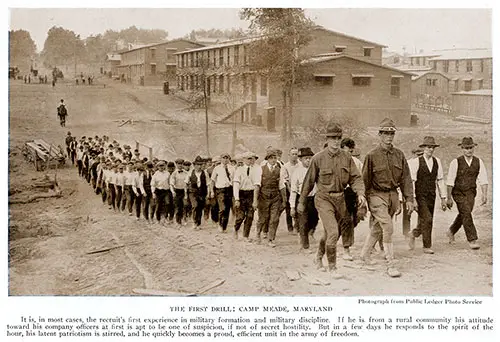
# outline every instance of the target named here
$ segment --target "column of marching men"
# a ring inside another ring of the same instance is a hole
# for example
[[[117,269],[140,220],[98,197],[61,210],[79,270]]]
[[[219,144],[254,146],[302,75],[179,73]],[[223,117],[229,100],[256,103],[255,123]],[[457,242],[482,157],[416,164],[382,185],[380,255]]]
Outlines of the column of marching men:
[[[334,279],[344,277],[337,270],[337,243],[341,237],[343,249],[342,258],[349,262],[355,260],[350,249],[354,242],[354,228],[369,214],[369,230],[360,253],[363,268],[372,269],[376,263],[371,257],[378,245],[386,261],[387,275],[398,278],[401,274],[396,265],[392,240],[395,215],[403,214],[403,233],[407,239],[410,251],[415,248],[415,240],[421,236],[424,254],[432,254],[432,232],[436,195],[441,210],[451,209],[454,201],[459,212],[446,233],[449,243],[453,243],[455,234],[463,226],[470,249],[479,249],[478,238],[472,215],[478,184],[481,189],[481,205],[487,204],[488,180],[484,162],[474,155],[475,143],[471,137],[464,137],[459,145],[463,154],[451,161],[446,180],[441,162],[433,153],[438,145],[434,137],[426,136],[418,147],[412,151],[413,157],[407,160],[403,152],[392,144],[397,128],[392,120],[384,119],[379,126],[379,145],[367,153],[363,163],[359,160],[354,139],[343,137],[342,126],[331,122],[326,128],[324,149],[316,153],[309,147],[289,149],[287,164],[281,161],[282,151],[269,146],[261,163],[256,153],[246,152],[233,158],[226,153],[212,159],[196,156],[192,162],[181,159],[169,162],[155,158],[150,160],[129,146],[120,144],[106,136],[82,137],[78,140],[68,132],[66,140],[67,153],[72,163],[77,166],[79,175],[85,179],[110,210],[122,212],[151,224],[174,225],[179,229],[190,221],[194,231],[216,225],[221,233],[228,232],[230,215],[234,216],[234,239],[242,236],[244,241],[276,247],[276,234],[281,214],[285,212],[288,234],[299,235],[300,252],[311,255],[310,243],[320,219],[324,227],[313,262],[320,271],[328,271]],[[418,212],[417,226],[411,231],[410,219],[413,210]],[[255,211],[259,217],[253,226]]]

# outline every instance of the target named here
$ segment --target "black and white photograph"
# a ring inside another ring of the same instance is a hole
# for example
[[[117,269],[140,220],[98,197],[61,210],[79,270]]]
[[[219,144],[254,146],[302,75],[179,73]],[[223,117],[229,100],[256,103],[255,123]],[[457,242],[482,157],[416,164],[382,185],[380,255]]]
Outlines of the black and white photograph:
[[[244,296],[288,297],[293,296],[357,297],[362,296],[493,296],[493,73],[492,8],[263,8],[242,6],[236,8],[9,8],[8,46],[8,202],[8,296],[123,296],[127,297]]]

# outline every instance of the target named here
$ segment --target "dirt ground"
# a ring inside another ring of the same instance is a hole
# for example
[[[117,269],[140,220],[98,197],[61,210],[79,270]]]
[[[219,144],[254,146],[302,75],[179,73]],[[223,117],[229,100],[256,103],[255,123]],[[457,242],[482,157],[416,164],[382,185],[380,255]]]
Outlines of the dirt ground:
[[[437,211],[435,215],[433,242],[434,255],[423,254],[419,239],[415,251],[410,251],[401,232],[401,217],[397,218],[395,230],[395,252],[402,278],[391,279],[386,275],[382,256],[377,254],[378,265],[374,272],[359,268],[359,253],[369,227],[366,220],[356,228],[353,251],[356,261],[343,261],[340,247],[338,262],[340,270],[346,277],[341,280],[328,279],[328,274],[316,271],[312,263],[313,255],[300,254],[297,236],[288,235],[283,215],[278,229],[276,249],[235,240],[231,232],[221,235],[212,224],[204,224],[201,231],[195,231],[187,226],[177,229],[172,226],[148,225],[127,215],[110,211],[92,191],[89,185],[78,177],[76,169],[68,164],[57,172],[57,179],[62,190],[62,197],[45,199],[25,204],[9,204],[9,295],[134,295],[133,289],[140,288],[193,293],[217,279],[226,280],[223,284],[205,293],[211,295],[456,295],[492,295],[492,219],[491,196],[487,207],[476,207],[474,213],[481,249],[475,252],[468,248],[463,230],[457,233],[455,245],[449,245],[445,233],[456,213],[456,207],[446,212]],[[49,85],[27,84],[18,81],[10,82],[9,143],[9,199],[33,193],[30,184],[44,176],[45,172],[38,172],[22,157],[21,148],[26,141],[37,138],[62,146],[68,129],[76,136],[106,134],[120,142],[134,145],[135,141],[152,146],[156,156],[170,160],[177,156],[191,158],[200,153],[204,154],[204,115],[202,111],[191,112],[184,110],[186,103],[174,97],[162,95],[160,87],[135,87],[98,80],[94,86],[80,86],[62,83],[53,88]],[[397,134],[395,143],[406,152],[417,145],[424,135],[433,134],[442,146],[436,152],[446,169],[451,159],[461,153],[457,145],[464,135],[472,135],[478,142],[477,155],[483,158],[491,178],[492,155],[490,126],[459,123],[435,114],[421,115],[420,128],[403,128]],[[243,125],[238,128],[238,134],[248,148],[261,154],[267,145],[278,145],[279,133],[269,133],[260,128]],[[210,129],[212,154],[221,153],[231,146],[231,125],[212,125]],[[69,115],[66,129],[59,126],[55,108],[60,98],[66,99]],[[377,143],[376,128],[369,128],[367,136],[358,143],[364,153]],[[286,271],[299,271],[307,276],[294,281],[287,279]],[[88,254],[93,251],[112,246],[123,246],[101,253]],[[322,280],[324,285],[312,285],[310,279]],[[322,230],[321,222],[315,236],[318,241]],[[52,169],[46,173],[53,178],[56,172]],[[119,125],[130,118],[133,124]],[[318,243],[314,241],[311,248],[315,250]],[[411,224],[416,225],[416,215]]]

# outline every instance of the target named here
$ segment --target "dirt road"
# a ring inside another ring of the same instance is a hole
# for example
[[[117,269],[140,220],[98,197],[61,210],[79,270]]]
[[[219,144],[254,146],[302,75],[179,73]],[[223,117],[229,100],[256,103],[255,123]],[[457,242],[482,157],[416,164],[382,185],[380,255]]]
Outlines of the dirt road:
[[[433,238],[436,255],[423,254],[418,240],[416,250],[410,252],[401,233],[400,217],[396,227],[395,252],[403,277],[389,280],[381,256],[376,256],[379,262],[376,271],[358,269],[358,262],[345,262],[338,253],[340,270],[346,277],[341,280],[328,279],[327,274],[315,271],[312,263],[313,255],[300,254],[297,237],[288,235],[283,215],[278,231],[276,249],[233,239],[232,233],[221,234],[210,224],[203,226],[201,231],[194,231],[187,226],[177,230],[172,226],[148,225],[129,216],[110,211],[77,174],[73,167],[67,166],[56,173],[64,196],[26,204],[10,204],[9,209],[9,291],[11,295],[133,295],[135,287],[193,293],[216,279],[225,279],[224,284],[211,290],[206,294],[221,295],[465,295],[492,295],[492,211],[490,205],[476,209],[474,214],[481,245],[479,252],[468,249],[463,231],[457,233],[455,245],[448,245],[445,233],[457,210],[436,213]],[[62,145],[68,129],[76,136],[106,134],[122,143],[133,144],[136,140],[152,146],[157,156],[171,160],[175,156],[191,157],[203,152],[203,112],[185,112],[185,103],[170,96],[162,96],[160,89],[140,88],[116,84],[85,86],[59,84],[55,87],[14,82],[10,84],[9,195],[31,192],[29,184],[43,175],[23,159],[20,149],[26,140],[40,138]],[[430,125],[443,146],[437,153],[445,166],[458,151],[455,141],[465,134],[484,130],[482,126],[457,126],[450,131],[449,121],[437,120]],[[249,148],[259,152],[268,145],[277,145],[278,135],[268,133],[259,128],[244,126],[237,131]],[[224,125],[211,125],[211,149],[217,154],[230,147],[231,127]],[[491,135],[478,136],[478,153],[484,160],[491,174]],[[421,139],[422,132],[404,128],[394,143],[410,145]],[[55,109],[61,97],[67,103],[69,114],[66,128],[59,127]],[[357,259],[368,228],[367,222],[362,222],[356,229],[353,253]],[[289,281],[285,271],[299,271],[308,276],[294,281]],[[332,283],[328,285],[313,285],[305,278],[316,278]],[[106,247],[118,247],[102,253],[90,253]],[[362,143],[361,148],[373,145],[375,140]],[[130,119],[135,123],[117,127],[124,121]],[[322,229],[320,224],[315,236],[318,240]]]

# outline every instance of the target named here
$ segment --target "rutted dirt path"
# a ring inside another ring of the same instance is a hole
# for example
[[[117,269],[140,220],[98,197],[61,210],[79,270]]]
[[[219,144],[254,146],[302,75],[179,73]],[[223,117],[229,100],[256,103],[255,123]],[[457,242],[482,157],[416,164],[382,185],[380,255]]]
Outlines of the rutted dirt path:
[[[481,244],[479,252],[468,249],[463,232],[458,233],[456,245],[449,246],[444,233],[457,211],[436,213],[433,241],[436,254],[431,256],[423,254],[418,240],[416,251],[410,252],[400,230],[400,223],[396,226],[395,251],[403,277],[388,280],[381,255],[376,271],[359,270],[356,262],[343,261],[339,250],[339,267],[347,278],[335,281],[315,270],[312,264],[313,255],[299,254],[297,237],[288,235],[282,215],[275,249],[234,239],[232,233],[220,234],[214,225],[205,224],[200,232],[192,230],[189,225],[179,229],[166,225],[149,225],[132,217],[108,209],[72,166],[58,171],[58,179],[64,196],[26,204],[14,204],[9,207],[10,229],[9,291],[11,295],[43,294],[54,295],[134,295],[133,289],[142,288],[193,293],[216,279],[225,279],[224,284],[211,290],[206,294],[221,295],[400,295],[404,294],[435,295],[492,295],[492,258],[491,207],[477,208],[474,214]],[[161,141],[156,150],[167,158],[174,152],[184,156],[192,156],[203,142],[202,117],[183,118],[178,125],[153,124],[145,121],[158,117],[158,109],[171,120],[178,116],[184,104],[158,95],[157,103],[144,106],[124,95],[121,88],[88,88],[59,84],[56,88],[19,84],[11,85],[10,134],[10,190],[27,191],[27,184],[41,175],[22,159],[19,149],[26,139],[42,138],[62,145],[68,128],[75,136],[105,134],[123,143],[131,143],[136,139],[147,142]],[[59,98],[68,99],[70,115],[66,129],[58,127],[54,108]],[[298,270],[314,277],[330,280],[331,285],[312,285],[304,279],[289,281],[285,272]],[[217,137],[213,144],[216,150],[227,146],[229,128],[223,125],[211,127]],[[358,257],[368,226],[365,220],[356,229],[354,256]],[[117,121],[130,118],[144,122],[118,128]],[[261,129],[246,127],[242,134],[266,135]],[[135,96],[142,101],[151,101],[152,95],[139,90]],[[88,254],[98,249],[122,246],[105,252]],[[270,135],[268,145],[276,143],[276,135]],[[321,225],[315,235],[319,240]],[[43,110],[39,110],[41,102],[46,104]],[[313,242],[312,249],[316,248],[318,242]]]

